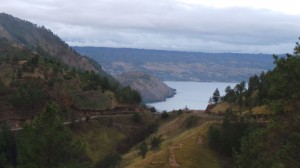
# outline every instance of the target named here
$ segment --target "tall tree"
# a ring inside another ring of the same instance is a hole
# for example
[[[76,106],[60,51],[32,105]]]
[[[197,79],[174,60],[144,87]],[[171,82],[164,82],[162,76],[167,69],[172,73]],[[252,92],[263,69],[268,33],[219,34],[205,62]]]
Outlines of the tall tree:
[[[84,150],[82,144],[78,141],[73,141],[69,131],[63,124],[63,120],[60,114],[60,109],[57,105],[53,103],[48,103],[46,108],[37,118],[33,120],[31,124],[27,124],[24,128],[19,139],[20,159],[20,167],[29,168],[38,168],[43,167],[43,168],[66,167],[87,167],[84,157]]]
[[[214,103],[218,103],[220,100],[220,93],[217,87],[213,94],[212,98]]]
[[[14,134],[11,132],[9,127],[5,124],[4,123],[1,127],[0,138],[0,168],[7,167],[11,167],[9,166],[16,167],[17,165],[17,149],[16,140]]]

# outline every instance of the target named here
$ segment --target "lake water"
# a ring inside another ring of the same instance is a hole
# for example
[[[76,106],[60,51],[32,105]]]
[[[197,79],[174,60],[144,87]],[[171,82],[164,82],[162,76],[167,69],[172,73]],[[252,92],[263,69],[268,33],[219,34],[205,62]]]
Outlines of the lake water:
[[[203,82],[181,81],[165,81],[166,84],[170,87],[176,89],[176,94],[173,98],[168,98],[166,101],[146,104],[152,106],[153,106],[159,111],[165,111],[163,110],[171,111],[175,109],[175,110],[182,109],[186,107],[189,109],[200,110],[205,110],[207,106],[209,98],[211,97],[216,88],[218,88],[220,92],[221,95],[224,95],[225,91],[224,91],[227,86],[229,85],[233,88],[237,83],[233,83],[213,82]]]

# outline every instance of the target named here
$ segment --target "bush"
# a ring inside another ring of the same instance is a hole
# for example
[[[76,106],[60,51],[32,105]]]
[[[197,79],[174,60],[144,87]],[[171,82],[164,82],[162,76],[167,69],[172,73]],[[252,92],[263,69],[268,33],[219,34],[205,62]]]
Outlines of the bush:
[[[139,113],[135,112],[132,117],[132,121],[135,123],[140,123],[142,120],[142,118]]]
[[[160,145],[163,140],[162,141],[161,135],[157,136],[154,136],[151,140],[151,148],[152,150],[159,149]]]
[[[108,155],[101,161],[97,163],[95,167],[98,168],[113,168],[118,167],[122,158],[121,157],[119,154],[110,154]]]
[[[146,126],[148,127],[146,128],[148,133],[150,134],[156,132],[158,128],[158,124],[156,123],[152,123]]]
[[[151,107],[150,110],[152,112],[157,112],[156,108],[155,107]]]
[[[240,142],[243,136],[247,134],[248,133],[247,129],[251,128],[246,124],[242,122],[237,122],[235,123],[229,123],[225,125],[223,123],[220,128],[212,126],[209,127],[208,134],[208,140],[210,147],[211,147],[221,153],[228,156],[232,156],[233,155],[233,151],[239,151],[241,143]]]
[[[116,96],[118,101],[124,103],[132,103],[139,104],[141,102],[141,98],[140,94],[136,91],[131,89],[132,88],[128,86],[123,88],[122,88],[117,91]]]
[[[0,77],[0,94],[1,94],[5,91],[5,87],[4,83],[1,79]]]
[[[182,108],[181,110],[180,108],[177,112],[178,117],[179,116],[183,114]]]
[[[42,86],[42,84],[37,81],[31,81],[20,85],[15,93],[10,96],[9,100],[11,104],[20,109],[26,110],[35,109],[37,108],[44,103],[47,97],[45,92]]]
[[[148,151],[148,149],[147,145],[144,141],[141,145],[140,143],[139,150],[139,154],[143,157],[141,158],[145,158],[146,155]]]
[[[195,116],[189,116],[186,120],[186,126],[187,128],[191,128],[197,124],[198,122],[198,118]]]
[[[217,149],[219,144],[220,138],[220,133],[219,129],[212,125],[211,125],[208,130],[208,142],[210,147],[214,149]]]
[[[169,115],[165,110],[161,115],[161,119],[164,120],[168,118],[169,116]]]

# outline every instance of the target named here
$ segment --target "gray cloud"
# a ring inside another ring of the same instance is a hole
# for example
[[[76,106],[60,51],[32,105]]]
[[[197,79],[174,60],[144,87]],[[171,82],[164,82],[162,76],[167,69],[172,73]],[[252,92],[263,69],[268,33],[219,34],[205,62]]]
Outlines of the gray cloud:
[[[293,49],[294,43],[300,35],[300,15],[289,15],[267,10],[262,10],[247,8],[225,8],[219,9],[201,6],[188,6],[173,0],[96,0],[87,0],[83,1],[75,0],[67,0],[63,1],[57,0],[2,0],[0,10],[24,19],[29,20],[47,27],[71,45],[84,45],[118,47],[127,47],[195,51],[220,52],[284,53],[289,52]]]

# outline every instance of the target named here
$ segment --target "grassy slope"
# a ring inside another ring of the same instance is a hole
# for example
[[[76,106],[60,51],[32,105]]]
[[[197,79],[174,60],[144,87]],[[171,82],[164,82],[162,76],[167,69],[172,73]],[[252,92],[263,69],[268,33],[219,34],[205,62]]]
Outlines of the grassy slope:
[[[169,161],[171,157],[172,149],[169,148],[175,147],[173,149],[176,162],[181,166],[178,167],[195,167],[199,168],[204,167],[215,168],[220,167],[216,157],[212,151],[208,147],[206,141],[206,132],[209,125],[214,121],[209,121],[205,119],[198,118],[198,125],[195,127],[190,129],[186,129],[186,120],[190,114],[184,114],[162,125],[158,130],[157,135],[162,135],[164,140],[161,145],[160,150],[154,151],[149,151],[144,160],[138,153],[138,148],[137,146],[133,148],[126,154],[122,158],[122,162],[121,167],[137,168],[146,167],[172,167]],[[151,137],[146,140],[147,144],[150,144]]]
[[[240,111],[240,109],[237,105],[226,103],[228,102],[223,102],[219,103],[209,111],[214,114],[223,114],[225,113],[227,109],[231,108],[234,111]],[[262,106],[256,106],[253,108],[252,109],[252,114],[271,114],[271,112],[268,106],[264,105]],[[249,108],[241,107],[242,114],[245,113],[249,112]]]
[[[115,149],[118,143],[122,141],[125,137],[125,135],[121,132],[109,126],[108,125],[107,123],[108,119],[106,122],[102,120],[91,120],[90,122],[81,124],[79,125],[79,129],[73,132],[74,137],[81,140],[84,143],[88,157],[93,161],[91,162],[95,163],[103,159],[107,154],[115,152]]]
[[[117,153],[116,149],[118,144],[123,142],[126,137],[131,136],[132,132],[139,129],[143,129],[141,125],[137,124],[132,121],[132,115],[113,115],[111,116],[102,116],[94,120],[90,120],[89,122],[84,122],[76,125],[76,129],[73,130],[73,135],[76,139],[80,139],[83,143],[84,142],[87,154],[94,164],[102,160],[109,154]],[[141,112],[140,114],[144,122],[145,123],[152,122],[153,118],[152,114],[147,112]]]

